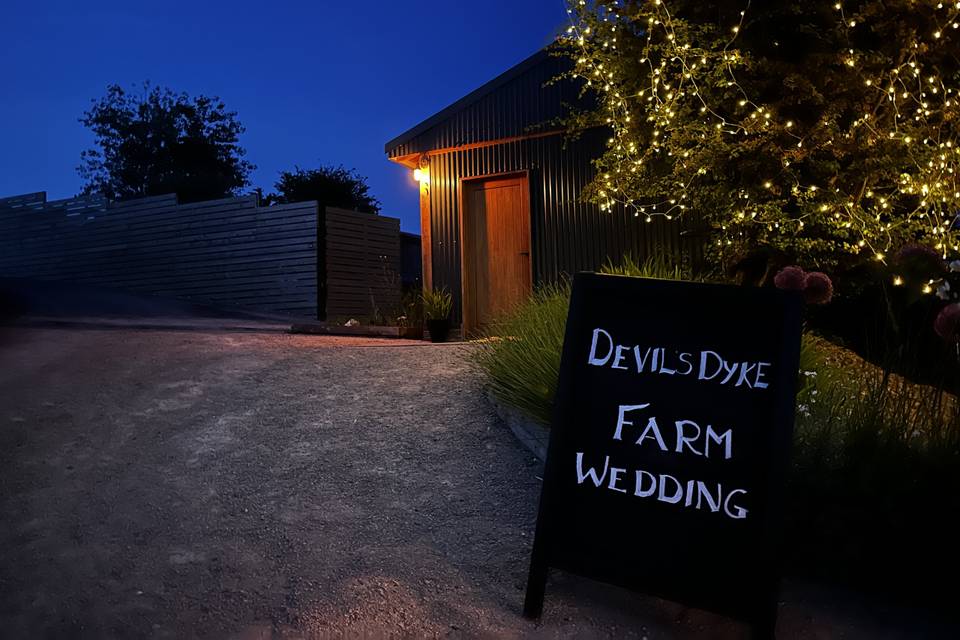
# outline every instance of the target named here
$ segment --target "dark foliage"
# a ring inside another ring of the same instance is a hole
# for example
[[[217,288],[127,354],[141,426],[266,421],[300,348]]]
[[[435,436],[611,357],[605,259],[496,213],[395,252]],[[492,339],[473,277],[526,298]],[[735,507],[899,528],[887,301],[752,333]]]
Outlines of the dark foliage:
[[[641,221],[660,215],[702,226],[709,238],[708,257],[724,270],[760,249],[779,267],[790,263],[835,274],[873,259],[882,262],[904,243],[919,242],[945,254],[957,251],[956,219],[960,189],[957,167],[960,157],[960,102],[956,98],[960,76],[960,5],[909,0],[789,1],[601,0],[569,3],[574,23],[557,48],[574,61],[570,75],[598,105],[568,119],[573,132],[601,124],[612,132],[586,196],[603,207],[625,207]],[[758,263],[756,270],[747,279],[763,278],[768,270]]]
[[[95,101],[79,121],[92,130],[96,137],[96,148],[82,152],[79,173],[85,180],[84,193],[99,192],[118,200],[176,192],[181,202],[206,200],[233,196],[249,184],[248,175],[255,167],[244,159],[245,151],[237,142],[244,128],[218,97],[191,96],[146,84],[142,93],[133,96],[118,85],[109,85],[105,96]]]
[[[292,171],[283,171],[274,186],[277,192],[261,197],[262,203],[267,205],[316,200],[323,206],[329,206],[375,214],[380,213],[380,201],[369,193],[369,187],[364,176],[360,176],[354,169],[347,170],[342,166],[329,165],[314,169],[302,169],[297,167]]]

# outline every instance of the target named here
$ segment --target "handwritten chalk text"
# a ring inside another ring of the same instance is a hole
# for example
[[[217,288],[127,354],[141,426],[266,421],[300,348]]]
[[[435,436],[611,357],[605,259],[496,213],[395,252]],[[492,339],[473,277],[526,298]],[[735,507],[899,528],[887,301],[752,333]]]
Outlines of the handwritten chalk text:
[[[635,372],[675,376],[695,376],[697,380],[750,389],[766,389],[769,384],[766,378],[771,363],[728,360],[713,350],[704,350],[697,353],[669,350],[663,347],[617,344],[609,332],[601,328],[594,328],[588,360],[588,365]]]

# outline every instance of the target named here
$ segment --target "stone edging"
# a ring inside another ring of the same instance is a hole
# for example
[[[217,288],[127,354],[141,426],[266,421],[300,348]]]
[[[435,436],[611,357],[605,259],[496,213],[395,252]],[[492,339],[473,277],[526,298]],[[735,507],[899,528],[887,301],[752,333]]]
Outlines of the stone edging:
[[[487,389],[485,395],[497,414],[507,425],[522,444],[536,456],[541,461],[545,461],[549,437],[549,427],[531,418],[520,411],[501,402]]]
[[[311,334],[370,337],[411,339],[422,340],[424,336],[424,331],[417,327],[382,326],[372,325],[365,325],[345,326],[316,321],[317,322],[299,322],[291,325],[290,332],[297,334]]]

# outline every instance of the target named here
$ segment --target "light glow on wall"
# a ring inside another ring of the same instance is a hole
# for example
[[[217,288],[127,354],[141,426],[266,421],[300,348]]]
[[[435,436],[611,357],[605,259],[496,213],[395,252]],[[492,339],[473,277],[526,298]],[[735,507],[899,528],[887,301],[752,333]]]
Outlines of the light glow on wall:
[[[429,185],[429,173],[428,169],[424,168],[422,169],[418,168],[413,171],[413,179],[422,185]]]

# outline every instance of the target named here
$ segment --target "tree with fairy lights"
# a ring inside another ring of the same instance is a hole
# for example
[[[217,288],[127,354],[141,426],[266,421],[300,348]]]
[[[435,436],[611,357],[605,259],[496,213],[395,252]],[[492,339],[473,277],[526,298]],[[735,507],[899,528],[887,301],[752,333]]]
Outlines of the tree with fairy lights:
[[[906,243],[923,243],[945,257],[959,250],[957,217],[960,201],[960,4],[916,0],[764,1],[634,0],[603,2],[572,1],[569,8],[572,23],[559,45],[574,61],[570,75],[580,81],[585,92],[597,96],[596,109],[570,117],[571,129],[603,125],[613,132],[586,195],[604,208],[625,207],[642,220],[688,218],[705,228],[715,263],[726,266],[754,251],[767,252],[810,267],[835,271],[872,259],[882,261]]]

